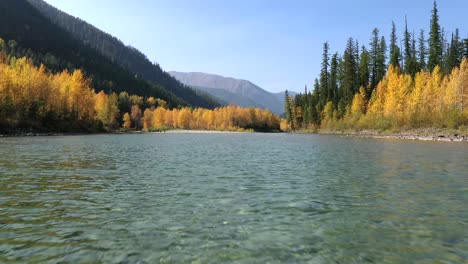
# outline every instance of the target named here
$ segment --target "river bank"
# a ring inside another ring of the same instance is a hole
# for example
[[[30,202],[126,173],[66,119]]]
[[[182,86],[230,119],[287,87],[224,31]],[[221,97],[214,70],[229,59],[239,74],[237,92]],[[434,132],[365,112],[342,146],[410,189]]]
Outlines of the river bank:
[[[110,134],[159,134],[163,133],[172,134],[230,134],[251,133],[255,133],[257,132],[248,130],[242,131],[230,131],[208,130],[197,130],[175,129],[168,129],[170,130],[154,131],[135,131],[131,130],[127,131],[100,132],[38,132],[28,132],[17,130],[19,131],[10,131],[4,134],[0,133],[0,137],[24,137],[47,136],[66,136],[87,135]]]
[[[468,128],[453,129],[423,128],[425,129],[415,129],[398,131],[394,132],[390,131],[368,130],[347,130],[343,131],[321,130],[316,133],[320,134],[331,135],[347,136],[367,138],[392,139],[416,140],[423,141],[457,142],[468,142]]]
[[[396,139],[411,140],[428,141],[451,142],[468,142],[468,128],[450,129],[424,128],[426,129],[420,129],[404,130],[395,132],[374,130],[345,130],[341,131],[333,130],[320,130],[316,131],[302,130],[291,133],[302,133],[306,134],[311,133],[325,135],[333,135],[345,137],[377,138],[380,139]],[[46,136],[67,136],[86,135],[109,134],[159,134],[163,133],[172,134],[229,134],[252,133],[259,133],[261,132],[249,131],[229,131],[207,130],[196,130],[175,129],[171,130],[165,130],[156,132],[136,131],[95,132],[34,132],[16,131],[5,134],[0,134],[0,137],[23,137]]]

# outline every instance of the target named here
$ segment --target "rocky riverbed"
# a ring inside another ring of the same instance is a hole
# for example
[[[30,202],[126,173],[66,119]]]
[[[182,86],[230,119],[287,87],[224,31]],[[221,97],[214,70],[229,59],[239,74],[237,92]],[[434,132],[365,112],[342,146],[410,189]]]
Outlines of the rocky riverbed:
[[[430,128],[425,129],[417,129],[407,130],[395,132],[390,132],[374,130],[367,130],[345,131],[319,131],[319,134],[331,134],[336,135],[369,138],[394,139],[414,140],[427,141],[457,142],[468,142],[468,128],[463,128],[455,130]]]

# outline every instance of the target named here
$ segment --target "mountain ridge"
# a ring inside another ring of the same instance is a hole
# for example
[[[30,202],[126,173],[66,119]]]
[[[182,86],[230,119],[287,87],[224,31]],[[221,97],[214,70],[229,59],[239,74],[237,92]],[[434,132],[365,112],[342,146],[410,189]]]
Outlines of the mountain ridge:
[[[190,87],[185,86],[174,78],[161,68],[159,64],[152,63],[144,54],[134,47],[125,44],[120,40],[114,36],[77,17],[71,15],[64,12],[42,0],[25,0],[32,6],[53,23],[68,32],[76,39],[82,43],[94,49],[105,57],[119,65],[133,74],[146,81],[159,86],[163,89],[173,94],[182,100],[194,107],[214,108],[220,104],[204,94],[198,93]]]
[[[267,108],[275,114],[281,114],[284,112],[283,107],[283,101],[274,94],[265,90],[252,82],[248,80],[222,76],[218,74],[205,73],[201,72],[190,72],[168,71],[168,73],[178,80],[186,85],[201,89],[206,88],[223,90],[234,94],[245,99],[241,103],[237,102],[226,96],[220,98],[223,101],[245,107],[253,106],[254,107]],[[203,91],[218,98],[221,94],[215,94],[211,91],[206,89]]]

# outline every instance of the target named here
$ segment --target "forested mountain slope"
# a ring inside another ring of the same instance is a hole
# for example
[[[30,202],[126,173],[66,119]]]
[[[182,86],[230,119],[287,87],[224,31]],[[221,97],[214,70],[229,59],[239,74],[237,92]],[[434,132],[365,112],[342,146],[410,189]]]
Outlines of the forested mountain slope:
[[[186,105],[186,103],[158,85],[154,85],[136,77],[120,66],[103,56],[92,48],[82,44],[61,28],[51,22],[25,0],[0,0],[0,37],[5,40],[9,54],[16,57],[21,57],[25,56],[31,58],[36,65],[43,63],[50,71],[57,72],[64,70],[82,69],[88,77],[92,78],[94,87],[98,91],[103,90],[107,92],[126,92],[143,96],[160,98],[168,102],[170,106]]]
[[[54,23],[70,33],[81,42],[95,49],[102,55],[126,69],[135,75],[154,84],[158,85],[174,94],[192,106],[196,107],[213,108],[220,105],[215,100],[203,93],[199,93],[195,90],[181,83],[171,76],[162,70],[160,66],[149,61],[145,55],[133,47],[127,46],[115,37],[106,33],[90,24],[80,19],[63,12],[41,0],[26,0],[30,3]]]

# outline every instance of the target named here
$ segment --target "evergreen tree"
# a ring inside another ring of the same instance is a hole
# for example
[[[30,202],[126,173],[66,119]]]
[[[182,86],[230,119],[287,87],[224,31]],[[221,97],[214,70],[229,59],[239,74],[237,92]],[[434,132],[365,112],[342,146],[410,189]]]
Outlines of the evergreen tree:
[[[411,38],[410,34],[408,30],[407,22],[407,18],[405,15],[405,22],[404,41],[404,72],[408,73],[410,71],[411,63],[411,56],[412,58],[411,49]]]
[[[369,85],[370,74],[369,67],[369,53],[365,47],[363,45],[360,57],[359,68],[359,87],[362,87],[367,91],[371,89],[368,89]],[[370,93],[368,91],[365,95],[369,98],[370,97]]]
[[[450,73],[452,69],[460,65],[463,55],[463,49],[461,41],[459,35],[459,31],[460,30],[456,29],[455,34],[452,34],[451,41],[448,51],[447,58],[445,66],[445,72],[446,74]]]
[[[437,6],[436,1],[434,1],[431,20],[430,24],[429,47],[429,57],[427,65],[429,71],[432,71],[437,65],[441,65],[443,49],[442,44],[441,28],[439,24],[439,19]]]
[[[395,67],[400,67],[400,50],[397,44],[397,39],[395,23],[392,20],[392,30],[390,38],[390,65],[392,65]]]
[[[387,55],[386,57],[387,52],[387,48],[385,38],[386,37],[382,36],[380,42],[377,59],[377,83],[381,81],[385,76],[386,72],[386,63]],[[355,93],[356,93],[360,90],[356,90]]]
[[[310,100],[310,96],[307,89],[307,85],[305,85],[303,103],[304,101],[303,108],[303,123],[304,123],[306,127],[311,123],[311,117]]]
[[[371,66],[371,86],[374,87],[377,85],[377,67],[379,47],[379,29],[375,28],[372,33],[372,37],[370,45],[371,49],[370,48]]]
[[[425,43],[426,43],[425,39],[424,30],[421,29],[418,41],[418,53],[419,57],[418,60],[419,66],[421,70],[425,70],[426,68],[426,48]]]
[[[329,87],[329,65],[330,67],[329,60],[329,45],[326,41],[323,45],[323,50],[322,61],[320,79],[320,89],[319,98],[320,102],[319,107],[322,110],[326,103],[329,99],[328,97],[329,93],[328,89]]]
[[[360,63],[360,51],[359,44],[358,40],[355,40],[355,44],[354,48],[355,56],[356,65],[359,65]],[[359,69],[360,71],[359,67],[356,67],[356,76],[360,76]],[[359,78],[358,81],[359,83]]]
[[[464,47],[463,58],[468,58],[468,38],[466,39],[464,39]]]
[[[347,105],[351,102],[354,95],[358,89],[357,85],[358,83],[358,79],[356,75],[357,68],[357,64],[355,58],[355,50],[353,38],[349,38],[347,44],[346,49],[344,53],[343,60],[343,76],[342,97],[342,101]]]
[[[293,117],[293,111],[291,103],[291,98],[289,95],[288,90],[286,90],[285,93],[285,109],[286,119],[289,124],[290,124],[292,129],[294,130]]]
[[[336,53],[332,55],[330,66],[330,70],[329,89],[328,100],[333,102],[335,106],[338,99],[338,53]]]
[[[319,97],[317,92],[320,86],[319,82],[316,78],[315,80],[314,87],[314,91],[312,94],[310,102],[311,120],[313,124],[317,126],[320,125],[320,120],[321,122],[319,111],[318,112]]]
[[[412,76],[415,76],[416,73],[420,71],[420,67],[418,62],[416,44],[416,40],[415,33],[414,30],[412,34],[411,47],[411,61],[412,59],[411,72]]]

